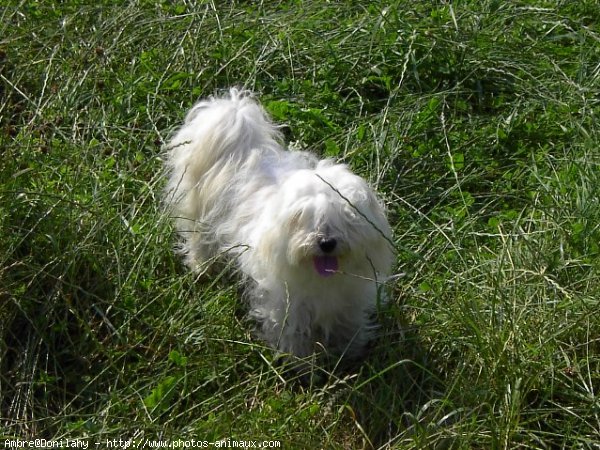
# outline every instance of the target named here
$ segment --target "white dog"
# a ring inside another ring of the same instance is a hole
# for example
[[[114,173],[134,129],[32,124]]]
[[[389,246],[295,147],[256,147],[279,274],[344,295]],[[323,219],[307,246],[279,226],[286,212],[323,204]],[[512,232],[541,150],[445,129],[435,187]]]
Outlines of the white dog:
[[[378,287],[390,274],[393,257],[390,228],[381,203],[365,181],[352,173],[347,167],[328,159],[320,161],[308,152],[283,150],[281,134],[263,109],[248,93],[232,89],[226,98],[212,98],[198,103],[189,112],[182,127],[167,146],[168,184],[165,198],[176,221],[176,228],[182,240],[181,249],[187,264],[195,270],[203,270],[216,259],[223,257],[234,262],[244,276],[250,300],[250,313],[261,325],[261,336],[280,351],[301,357],[308,356],[320,348],[338,355],[358,356],[369,338],[373,327],[371,320],[378,298]]]

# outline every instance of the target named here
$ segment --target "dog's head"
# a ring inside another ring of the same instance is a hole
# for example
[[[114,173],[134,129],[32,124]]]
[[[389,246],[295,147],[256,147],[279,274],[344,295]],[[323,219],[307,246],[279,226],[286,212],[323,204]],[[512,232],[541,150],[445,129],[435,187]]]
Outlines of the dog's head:
[[[333,277],[340,273],[371,278],[385,278],[390,274],[393,257],[393,251],[391,243],[391,230],[386,218],[384,208],[364,179],[355,175],[344,165],[335,164],[330,160],[318,162],[316,169],[296,171],[281,184],[281,189],[276,198],[277,206],[273,208],[272,225],[263,236],[261,248],[270,255],[263,255],[275,265],[293,266],[294,270],[302,268],[319,278]]]

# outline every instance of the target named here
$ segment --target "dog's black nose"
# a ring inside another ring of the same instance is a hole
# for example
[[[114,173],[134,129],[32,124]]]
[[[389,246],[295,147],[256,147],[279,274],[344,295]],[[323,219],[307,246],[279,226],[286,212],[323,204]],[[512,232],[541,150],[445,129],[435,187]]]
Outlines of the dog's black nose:
[[[318,242],[319,247],[324,253],[328,253],[332,252],[335,248],[337,244],[337,243],[336,239],[332,238],[321,238]]]

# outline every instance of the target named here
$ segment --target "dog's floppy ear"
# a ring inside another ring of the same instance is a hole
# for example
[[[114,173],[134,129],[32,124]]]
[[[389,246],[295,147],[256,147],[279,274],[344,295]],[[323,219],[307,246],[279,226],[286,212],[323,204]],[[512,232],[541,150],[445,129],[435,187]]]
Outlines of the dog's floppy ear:
[[[363,212],[365,218],[369,223],[375,238],[367,250],[369,258],[376,272],[385,277],[389,276],[395,257],[395,248],[392,239],[392,231],[386,216],[386,212],[383,203],[372,190],[368,189],[365,203],[367,210]]]

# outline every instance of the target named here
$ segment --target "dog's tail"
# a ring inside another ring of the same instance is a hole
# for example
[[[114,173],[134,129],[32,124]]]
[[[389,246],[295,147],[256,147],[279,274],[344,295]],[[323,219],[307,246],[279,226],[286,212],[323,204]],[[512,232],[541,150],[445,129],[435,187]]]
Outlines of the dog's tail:
[[[171,176],[177,177],[177,173],[181,174],[181,179],[174,182],[183,182],[185,178],[190,178],[193,185],[216,165],[242,163],[247,157],[249,152],[254,149],[268,150],[277,146],[280,141],[280,134],[263,109],[253,98],[251,93],[233,88],[227,97],[204,100],[196,104],[187,114],[184,124],[167,145],[167,165],[172,171]]]
[[[215,190],[218,184],[214,178],[218,176],[223,183],[227,183],[227,174],[233,172],[245,161],[253,150],[265,152],[278,148],[282,138],[277,128],[269,119],[266,113],[249,92],[233,88],[226,97],[215,97],[198,102],[188,113],[183,125],[167,145],[166,166],[168,173],[167,202],[177,210],[177,205],[186,200],[193,190],[202,190],[204,184]],[[181,205],[181,209],[189,214],[191,205]],[[206,192],[201,199],[207,201]],[[203,205],[195,205],[194,209]]]

